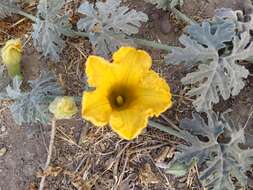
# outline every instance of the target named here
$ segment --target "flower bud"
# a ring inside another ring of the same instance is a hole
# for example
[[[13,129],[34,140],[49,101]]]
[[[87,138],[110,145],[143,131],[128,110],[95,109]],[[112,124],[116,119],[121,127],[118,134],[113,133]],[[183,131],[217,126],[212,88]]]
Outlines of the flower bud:
[[[7,41],[5,45],[2,49],[1,51],[1,55],[3,62],[7,68],[7,69],[9,76],[13,78],[13,77],[18,76],[20,80],[21,79],[23,78],[21,72],[20,65],[22,54],[22,47],[21,40],[19,39],[12,40],[14,39]]]
[[[63,97],[56,97],[54,101],[49,105],[49,111],[54,114],[55,118],[58,119],[70,119],[73,115],[77,113],[78,110],[75,103],[74,99],[71,97],[65,96]]]

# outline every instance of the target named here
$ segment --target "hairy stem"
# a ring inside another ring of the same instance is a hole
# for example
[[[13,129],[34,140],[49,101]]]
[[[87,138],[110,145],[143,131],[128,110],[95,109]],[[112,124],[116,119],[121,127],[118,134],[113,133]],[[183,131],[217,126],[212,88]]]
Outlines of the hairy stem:
[[[150,126],[158,129],[171,135],[175,136],[179,138],[182,138],[182,136],[179,131],[176,130],[172,128],[164,126],[164,125],[158,123],[153,121],[149,121],[148,125]]]
[[[143,46],[151,47],[155,49],[160,49],[164,50],[168,52],[172,52],[171,51],[173,47],[172,46],[168,46],[168,45],[153,41],[142,39],[136,38],[132,38],[136,44]]]
[[[56,120],[54,117],[52,120],[52,125],[51,134],[49,147],[47,159],[44,169],[44,173],[48,168],[51,160],[53,150],[54,142],[56,131]],[[46,177],[46,175],[43,175],[40,182],[39,190],[43,190]]]
[[[34,23],[36,19],[36,17],[32,15],[21,10],[18,10],[16,13],[29,19],[33,21]]]

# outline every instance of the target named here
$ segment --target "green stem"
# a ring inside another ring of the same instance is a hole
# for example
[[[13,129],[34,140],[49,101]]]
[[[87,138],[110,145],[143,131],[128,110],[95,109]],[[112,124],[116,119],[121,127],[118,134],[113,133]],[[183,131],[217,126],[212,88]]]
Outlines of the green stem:
[[[173,47],[174,46],[168,46],[168,45],[153,41],[142,39],[136,38],[132,38],[136,44],[143,46],[151,47],[155,49],[160,49],[164,50],[168,52],[172,52],[171,51]]]
[[[164,125],[158,123],[153,121],[149,121],[148,125],[150,126],[158,129],[169,134],[177,137],[181,139],[182,139],[182,134],[181,136],[180,132],[172,128],[164,126]]]
[[[45,100],[49,101],[53,101],[57,96],[53,95],[47,95],[47,99]],[[82,97],[78,96],[70,96],[77,102],[81,102],[82,101]]]
[[[191,19],[186,15],[184,14],[180,11],[174,7],[172,7],[168,9],[172,12],[172,13],[176,15],[176,17],[177,17],[185,22],[190,25],[192,24],[196,24],[197,22]]]
[[[36,21],[36,17],[32,15],[21,10],[18,10],[16,13],[29,19],[33,21],[34,23]]]
[[[89,38],[89,34],[85,32],[74,31],[73,29],[73,33],[77,36],[88,38]]]

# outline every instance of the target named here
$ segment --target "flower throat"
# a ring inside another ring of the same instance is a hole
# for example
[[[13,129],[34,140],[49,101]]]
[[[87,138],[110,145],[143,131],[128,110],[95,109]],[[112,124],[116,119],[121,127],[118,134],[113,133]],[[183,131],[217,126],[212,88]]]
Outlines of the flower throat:
[[[118,107],[124,106],[123,105],[125,101],[123,97],[124,96],[119,95],[118,97],[117,95],[115,102]]]

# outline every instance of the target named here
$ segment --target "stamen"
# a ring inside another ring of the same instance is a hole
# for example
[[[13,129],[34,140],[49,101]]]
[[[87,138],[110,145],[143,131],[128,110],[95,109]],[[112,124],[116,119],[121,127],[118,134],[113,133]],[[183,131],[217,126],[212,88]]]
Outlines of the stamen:
[[[22,47],[20,43],[16,43],[14,46],[18,49],[21,49]]]
[[[123,97],[119,95],[118,97],[117,95],[116,101],[119,106],[122,106],[124,103],[124,98]]]

